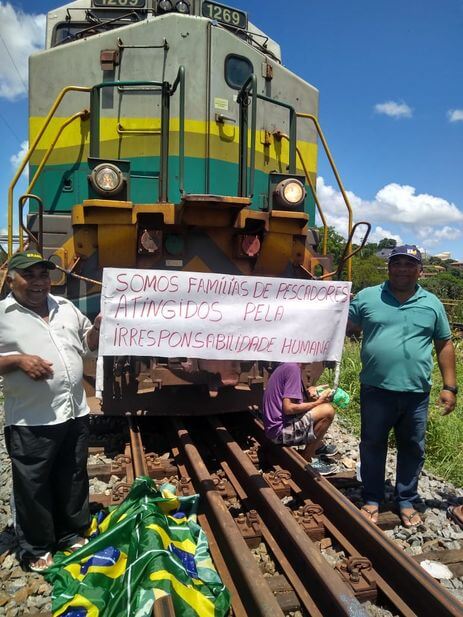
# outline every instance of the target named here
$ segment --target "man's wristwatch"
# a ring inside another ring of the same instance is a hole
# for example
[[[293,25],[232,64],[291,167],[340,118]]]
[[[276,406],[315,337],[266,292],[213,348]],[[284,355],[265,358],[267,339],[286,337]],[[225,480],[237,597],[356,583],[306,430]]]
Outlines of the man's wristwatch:
[[[458,394],[458,387],[456,386],[451,386],[443,384],[442,390],[446,390],[451,392],[456,395]]]

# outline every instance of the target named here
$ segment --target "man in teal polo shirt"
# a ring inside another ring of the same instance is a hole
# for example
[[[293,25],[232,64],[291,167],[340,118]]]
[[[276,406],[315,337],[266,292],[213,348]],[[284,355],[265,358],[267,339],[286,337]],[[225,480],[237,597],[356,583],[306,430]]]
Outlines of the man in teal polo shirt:
[[[457,391],[454,348],[451,339],[451,333],[444,307],[437,297],[417,284],[422,268],[421,254],[416,246],[407,245],[393,248],[388,263],[388,280],[383,284],[361,290],[350,305],[347,335],[363,333],[361,356],[361,438],[360,449],[364,504],[362,511],[373,522],[377,522],[379,505],[384,496],[384,484],[388,437],[390,430],[394,429],[397,446],[397,459],[395,497],[404,526],[410,527],[421,523],[421,518],[413,506],[419,499],[417,489],[419,476],[424,462],[425,438],[433,362],[432,349],[434,345],[443,383],[439,398],[444,416],[455,409]]]

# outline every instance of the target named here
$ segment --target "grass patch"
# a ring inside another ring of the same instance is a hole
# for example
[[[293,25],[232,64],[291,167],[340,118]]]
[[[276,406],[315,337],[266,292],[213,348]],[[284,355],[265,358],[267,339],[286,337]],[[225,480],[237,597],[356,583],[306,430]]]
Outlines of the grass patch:
[[[436,361],[433,373],[433,386],[431,394],[427,432],[426,459],[425,464],[426,469],[463,488],[463,403],[461,398],[463,394],[461,370],[457,375],[458,384],[462,393],[457,398],[457,406],[453,413],[445,417],[441,415],[437,402],[442,382]],[[340,386],[351,394],[351,402],[348,409],[338,412],[338,420],[356,435],[360,435],[360,393],[359,374],[361,369],[360,356],[360,344],[346,339],[343,355]],[[457,358],[457,371],[463,364],[463,339],[454,339]],[[389,445],[395,444],[392,436]]]

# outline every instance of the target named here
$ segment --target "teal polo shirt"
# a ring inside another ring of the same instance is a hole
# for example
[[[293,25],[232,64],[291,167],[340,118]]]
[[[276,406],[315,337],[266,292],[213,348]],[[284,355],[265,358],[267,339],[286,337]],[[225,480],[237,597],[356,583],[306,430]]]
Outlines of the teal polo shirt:
[[[380,285],[367,288],[359,292],[351,303],[349,311],[349,319],[363,329],[363,339],[361,352],[362,368],[360,379],[361,383],[395,391],[420,392],[428,392],[431,388],[431,375],[433,366],[432,353],[434,340],[447,340],[451,338],[450,326],[443,305],[436,296],[417,285],[415,294],[402,305],[392,293],[387,281]]]

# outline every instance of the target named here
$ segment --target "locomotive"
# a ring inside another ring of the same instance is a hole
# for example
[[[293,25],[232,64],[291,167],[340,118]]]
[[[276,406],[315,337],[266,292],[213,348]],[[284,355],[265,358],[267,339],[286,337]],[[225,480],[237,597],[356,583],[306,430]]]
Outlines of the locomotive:
[[[279,45],[249,21],[247,13],[210,0],[76,0],[48,13],[45,50],[30,57],[29,84],[29,151],[12,184],[9,195],[9,251],[11,255],[14,219],[13,192],[18,177],[29,162],[29,188],[19,199],[20,245],[35,246],[58,265],[52,273],[52,292],[69,298],[91,318],[99,312],[102,268],[114,267],[308,278],[331,271],[331,259],[326,254],[326,233],[323,254],[317,252],[320,239],[314,221],[317,206],[324,221],[315,192],[318,141],[327,145],[318,123],[318,90],[283,66]],[[106,357],[99,360],[103,365],[101,402],[92,401],[93,410],[105,413],[198,414],[244,410],[261,402],[265,368],[262,363],[151,357]],[[95,394],[95,363],[85,367],[88,394]]]

